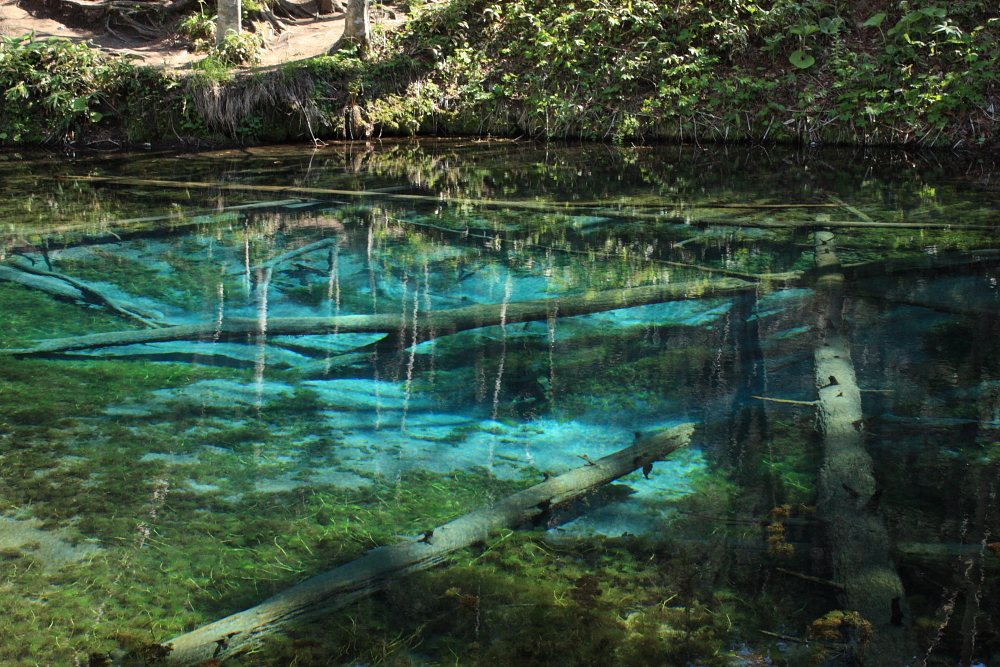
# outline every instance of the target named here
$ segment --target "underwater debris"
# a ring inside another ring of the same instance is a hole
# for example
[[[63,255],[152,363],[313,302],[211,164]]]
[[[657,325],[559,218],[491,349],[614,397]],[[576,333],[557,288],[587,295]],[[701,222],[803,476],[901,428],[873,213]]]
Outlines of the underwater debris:
[[[856,646],[863,650],[871,640],[874,635],[873,625],[857,612],[848,612],[835,610],[814,621],[808,628],[807,634],[810,638],[833,644]]]
[[[175,638],[166,644],[174,650],[169,662],[183,666],[192,665],[209,657],[228,657],[258,647],[264,639],[293,621],[330,611],[388,585],[392,581],[443,562],[451,553],[487,538],[502,529],[520,526],[538,514],[540,505],[547,501],[554,507],[571,502],[601,486],[640,468],[651,460],[660,460],[672,452],[688,445],[695,426],[689,423],[667,429],[595,462],[579,467],[512,495],[505,499],[433,529],[433,540],[412,539],[393,546],[376,548],[361,558],[301,583],[268,599],[253,608],[230,616]],[[594,597],[594,584],[587,581],[584,593]]]

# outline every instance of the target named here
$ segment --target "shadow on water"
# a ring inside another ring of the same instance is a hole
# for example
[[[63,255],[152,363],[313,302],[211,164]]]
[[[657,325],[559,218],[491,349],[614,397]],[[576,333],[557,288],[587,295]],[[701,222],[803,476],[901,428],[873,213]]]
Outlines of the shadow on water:
[[[437,526],[686,422],[696,426],[689,446],[528,523],[498,530],[450,554],[445,565],[393,579],[348,605],[266,635],[254,652],[226,658],[226,665],[794,665],[1000,665],[1000,514],[995,493],[1000,465],[999,217],[991,163],[933,154],[701,147],[534,146],[508,142],[426,141],[127,156],[3,156],[0,244],[0,569],[1,664],[165,664],[159,645],[384,546],[417,539],[432,545]],[[843,338],[842,371],[819,378],[824,352]],[[816,245],[828,232],[836,262],[824,265]]]

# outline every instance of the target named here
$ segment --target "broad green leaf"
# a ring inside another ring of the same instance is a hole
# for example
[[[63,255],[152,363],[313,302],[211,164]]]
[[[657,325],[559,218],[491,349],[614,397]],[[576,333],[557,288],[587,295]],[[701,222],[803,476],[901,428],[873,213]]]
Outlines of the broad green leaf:
[[[796,67],[801,69],[805,69],[813,65],[816,61],[814,57],[800,49],[790,54],[789,59],[790,63]]]
[[[871,17],[866,21],[864,22],[863,26],[868,27],[879,27],[887,16],[887,12],[879,12]]]

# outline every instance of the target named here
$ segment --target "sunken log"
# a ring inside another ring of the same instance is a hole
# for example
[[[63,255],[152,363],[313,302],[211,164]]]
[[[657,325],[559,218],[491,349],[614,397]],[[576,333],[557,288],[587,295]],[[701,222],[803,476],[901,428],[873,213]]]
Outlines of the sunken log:
[[[494,504],[427,531],[422,536],[391,546],[378,548],[358,559],[301,583],[266,600],[257,606],[222,619],[170,640],[164,645],[171,650],[166,660],[167,664],[184,667],[212,660],[222,660],[260,647],[269,635],[279,632],[289,624],[313,618],[343,606],[412,573],[440,564],[457,551],[485,540],[502,530],[515,528],[529,522],[548,525],[553,509],[564,506],[629,473],[649,466],[688,444],[694,428],[694,424],[682,424],[641,440],[622,450],[559,475],[514,494]]]
[[[818,277],[816,288],[820,329],[825,334],[814,354],[816,387],[818,392],[817,417],[823,440],[823,462],[819,477],[818,515],[826,527],[835,581],[844,587],[839,597],[843,609],[857,612],[873,626],[874,633],[861,658],[865,667],[901,667],[911,663],[918,650],[903,586],[893,561],[891,540],[881,517],[877,512],[877,492],[872,460],[863,443],[861,397],[842,316],[845,278],[836,253],[834,235],[826,230],[815,234],[815,258]]]
[[[256,319],[252,318],[224,318],[220,321],[201,324],[174,326],[148,330],[108,332],[40,341],[35,347],[0,350],[0,355],[26,356],[147,343],[187,340],[258,342],[259,336],[312,335],[339,333],[386,333],[391,338],[404,333],[410,345],[448,334],[489,326],[580,315],[663,302],[731,295],[756,289],[756,285],[735,279],[725,278],[711,281],[697,281],[608,290],[508,303],[482,304],[453,309],[417,313],[415,318],[406,314],[350,315],[332,317]]]
[[[250,191],[292,194],[374,197],[399,201],[426,201],[430,202],[529,209],[567,213],[575,209],[591,209],[598,203],[583,205],[573,202],[547,202],[516,200],[496,200],[450,197],[435,195],[392,194],[376,190],[360,191],[302,186],[288,186],[235,183],[178,181],[124,177],[76,175],[60,177],[61,180],[100,182],[121,185],[210,189],[222,191]],[[929,229],[997,231],[1000,226],[933,222],[822,221],[808,220],[799,221],[745,220],[719,217],[698,220],[690,224],[742,227],[808,229],[819,227],[900,229]],[[662,221],[669,216],[601,207],[599,215],[606,217]],[[693,208],[762,208],[762,205],[734,205],[710,204]],[[339,47],[339,41],[329,51],[334,54]],[[817,204],[801,205],[812,208]],[[613,206],[618,203],[607,202]]]
[[[0,281],[17,283],[29,288],[45,292],[59,298],[67,299],[76,302],[103,307],[114,314],[150,327],[158,327],[163,326],[161,313],[154,312],[132,303],[120,301],[108,295],[96,286],[60,273],[47,271],[19,262],[16,266],[0,265]]]

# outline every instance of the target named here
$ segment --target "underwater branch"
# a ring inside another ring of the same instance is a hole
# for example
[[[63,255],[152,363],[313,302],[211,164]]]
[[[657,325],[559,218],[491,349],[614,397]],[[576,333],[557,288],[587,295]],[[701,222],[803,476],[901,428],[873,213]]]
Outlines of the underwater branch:
[[[689,443],[695,425],[686,423],[665,430],[614,453],[520,491],[488,507],[482,508],[400,544],[375,549],[359,559],[305,581],[266,600],[257,606],[222,619],[170,640],[165,646],[172,650],[166,659],[167,664],[183,667],[214,659],[220,660],[260,647],[267,636],[279,632],[291,623],[308,619],[336,609],[386,586],[407,575],[440,564],[457,551],[483,541],[505,529],[516,528],[530,522],[536,525],[556,525],[554,511],[637,469],[646,469]]]
[[[263,320],[252,318],[224,318],[219,322],[165,327],[156,329],[108,332],[45,340],[30,348],[0,350],[0,354],[18,356],[37,355],[138,344],[175,341],[220,341],[258,343],[260,336],[313,335],[340,333],[385,333],[391,337],[405,334],[410,345],[444,335],[484,327],[588,314],[655,303],[729,295],[756,289],[756,285],[736,279],[724,278],[715,280],[674,283],[598,291],[508,303],[475,305],[459,308],[418,313],[415,318],[406,314],[348,315],[332,317],[274,318]]]

